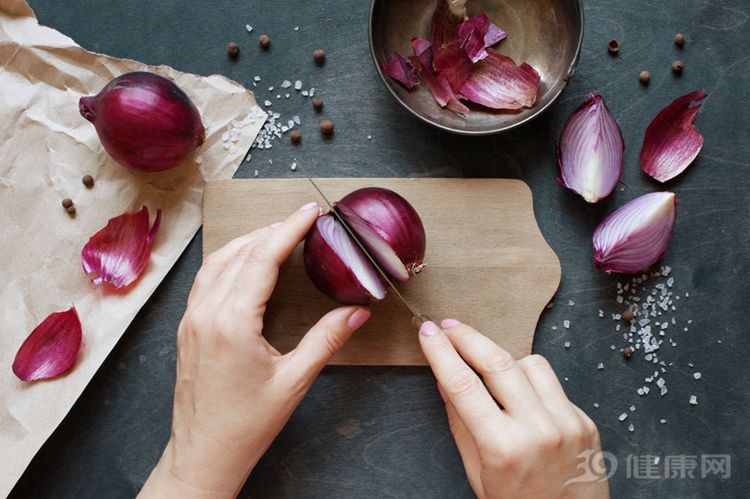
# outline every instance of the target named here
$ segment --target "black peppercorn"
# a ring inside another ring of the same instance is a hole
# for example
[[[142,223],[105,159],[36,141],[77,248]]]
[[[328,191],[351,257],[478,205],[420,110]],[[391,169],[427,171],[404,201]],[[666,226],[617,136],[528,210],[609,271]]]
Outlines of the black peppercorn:
[[[641,71],[639,75],[639,79],[640,83],[644,85],[648,85],[650,81],[650,76],[651,76],[649,71],[643,70],[645,71]]]
[[[619,52],[620,48],[620,44],[618,40],[613,39],[608,42],[607,47],[610,54],[615,55]]]
[[[320,65],[321,65],[325,62],[326,58],[326,54],[324,50],[320,49],[316,49],[313,53],[313,58],[316,63]]]
[[[318,112],[322,110],[324,106],[323,102],[320,98],[316,97],[315,96],[312,100],[312,105],[315,111],[319,111]]]
[[[70,198],[66,198],[62,200],[62,207],[67,210],[69,208],[73,206],[73,202]]]
[[[265,49],[269,47],[271,41],[269,36],[265,34],[261,34],[259,38],[259,43],[261,47]]]
[[[628,309],[626,309],[622,314],[622,319],[629,321],[633,320],[635,316],[632,310]]]
[[[330,136],[333,132],[334,128],[334,124],[332,120],[327,119],[320,121],[320,129],[323,134],[327,136]]]
[[[685,41],[685,35],[681,33],[677,33],[674,37],[674,42],[678,47],[682,47],[684,45]]]
[[[84,175],[82,178],[82,182],[86,188],[91,189],[94,185],[95,181],[91,175]]]
[[[227,53],[230,57],[234,59],[238,57],[239,55],[240,49],[239,44],[233,41],[227,44],[226,49]]]
[[[297,130],[292,130],[290,133],[290,138],[292,142],[292,143],[297,144],[301,141],[301,133]]]
[[[682,61],[680,60],[676,60],[672,63],[671,67],[672,71],[675,75],[678,75],[682,73],[686,64]]]
[[[628,346],[624,348],[622,352],[624,357],[629,360],[632,356],[634,352],[634,350],[632,347]]]

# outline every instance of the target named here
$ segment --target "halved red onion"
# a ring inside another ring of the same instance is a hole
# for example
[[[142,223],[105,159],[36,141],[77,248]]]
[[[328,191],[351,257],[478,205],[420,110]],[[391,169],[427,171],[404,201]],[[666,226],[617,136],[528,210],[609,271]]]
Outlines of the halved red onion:
[[[334,204],[334,209],[344,220],[390,280],[404,282],[422,269],[426,243],[424,227],[414,208],[402,197],[390,190],[381,188],[365,188],[353,192]],[[332,212],[320,217],[307,236],[304,249],[304,260],[307,273],[315,285],[324,293],[335,300],[347,304],[365,304],[384,299],[388,287],[376,268]]]
[[[444,44],[458,40],[458,27],[467,17],[466,4],[467,0],[436,0],[436,7],[431,20],[430,33],[430,39],[434,46],[439,47]]]
[[[153,225],[149,228],[149,213],[148,208],[144,206],[140,212],[128,213],[110,219],[105,227],[92,236],[83,248],[81,254],[82,264],[84,272],[92,278],[92,282],[97,285],[106,282],[118,288],[127,286],[136,280],[144,270],[150,257],[152,241],[160,226],[161,210],[157,210]]]
[[[338,302],[346,304],[368,304],[373,301],[379,301],[385,298],[387,289],[376,270],[349,235],[344,227],[332,213],[320,216],[306,238],[304,252],[305,268],[311,280],[322,292]]]
[[[80,347],[82,339],[82,327],[75,307],[71,307],[69,310],[50,314],[33,330],[20,347],[15,357],[12,367],[14,374],[21,380],[26,382],[55,377],[68,371],[75,363]]]
[[[621,131],[615,119],[608,109],[604,100],[599,94],[591,93],[586,101],[575,110],[567,120],[563,128],[557,149],[557,159],[563,185],[582,196],[588,203],[594,203],[608,196],[614,189],[621,175],[623,156],[625,146]]]
[[[349,194],[336,203],[335,207],[376,261],[391,279],[404,283],[421,268],[426,250],[426,236],[424,227],[418,214],[411,204],[399,194],[385,188],[371,187],[357,190]]]
[[[410,90],[419,85],[419,77],[418,79],[413,63],[394,51],[389,61],[383,64],[383,70],[393,79],[400,83],[405,87]]]
[[[477,62],[487,57],[487,53],[486,48],[490,47],[507,37],[507,33],[491,22],[485,13],[480,13],[469,18],[458,26],[458,36],[460,45],[472,62]]]
[[[484,59],[473,65],[471,74],[459,93],[472,102],[494,109],[511,110],[517,110],[530,107],[535,103],[539,89],[540,75],[534,68],[525,63],[519,66],[509,57],[502,55],[491,49],[487,49],[488,56]]]
[[[662,258],[670,239],[675,222],[677,199],[673,192],[655,192],[643,195],[627,203],[613,212],[598,226],[593,235],[594,259],[596,267],[601,271],[631,274],[644,270]]]
[[[644,172],[660,182],[665,182],[675,177],[685,170],[699,154],[704,141],[703,136],[693,124],[701,105],[701,101],[707,97],[705,90],[697,90],[676,99],[658,113],[648,126],[646,130],[640,156],[641,167]],[[694,102],[698,105],[691,106]]]
[[[79,113],[94,125],[103,147],[119,164],[138,170],[152,172],[164,170],[178,165],[191,155],[205,140],[205,131],[198,110],[185,93],[173,82],[156,74],[145,72],[130,72],[111,80],[97,95],[81,97],[79,101]]]

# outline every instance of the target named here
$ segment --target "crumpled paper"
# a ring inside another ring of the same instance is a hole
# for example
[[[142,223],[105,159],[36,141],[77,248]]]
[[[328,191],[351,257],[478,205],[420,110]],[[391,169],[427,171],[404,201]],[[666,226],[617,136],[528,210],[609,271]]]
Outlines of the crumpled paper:
[[[65,35],[40,25],[24,0],[1,0],[0,5],[0,131],[0,389],[0,498],[8,494],[40,447],[59,424],[135,316],[170,269],[202,223],[202,197],[205,181],[231,178],[267,118],[257,105],[253,94],[235,82],[218,75],[203,77],[182,73],[166,66],[152,67],[130,60],[122,60],[86,51]],[[135,69],[156,72],[176,82],[199,108],[208,135],[195,160],[160,174],[134,174],[115,163],[104,151],[91,123],[79,116],[78,98],[96,93],[113,78]],[[113,216],[140,209],[145,204],[153,215],[158,207],[163,210],[162,226],[156,237],[150,263],[140,279],[124,293],[93,286],[83,273],[79,254],[86,241]],[[74,303],[83,322],[83,345],[76,364],[70,373],[58,379],[26,384],[15,378],[10,368],[16,352],[28,333],[50,313],[67,309]],[[60,205],[65,197],[75,200],[77,215],[71,218]],[[93,189],[86,189],[80,178],[89,173],[97,180]]]

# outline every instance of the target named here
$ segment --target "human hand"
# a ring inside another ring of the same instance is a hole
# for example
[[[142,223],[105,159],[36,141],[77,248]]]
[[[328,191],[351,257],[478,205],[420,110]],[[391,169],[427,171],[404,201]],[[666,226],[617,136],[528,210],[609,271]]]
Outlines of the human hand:
[[[560,383],[546,359],[538,355],[526,356],[518,361],[488,338],[470,327],[448,318],[439,327],[430,321],[422,325],[419,336],[420,344],[436,378],[444,400],[450,426],[472,488],[479,498],[585,498],[609,498],[609,487],[601,467],[587,471],[600,479],[588,482],[565,483],[581,474],[580,454],[586,451],[600,451],[600,439],[596,426],[586,414],[568,400]]]
[[[159,462],[141,492],[140,497],[235,497],[255,465],[285,424],[326,363],[346,341],[370,316],[369,309],[360,307],[340,307],[325,315],[303,338],[293,351],[282,355],[262,337],[264,311],[276,284],[280,266],[304,237],[320,214],[318,204],[309,203],[281,223],[266,227],[236,239],[206,258],[196,277],[177,336],[177,369],[171,437]]]

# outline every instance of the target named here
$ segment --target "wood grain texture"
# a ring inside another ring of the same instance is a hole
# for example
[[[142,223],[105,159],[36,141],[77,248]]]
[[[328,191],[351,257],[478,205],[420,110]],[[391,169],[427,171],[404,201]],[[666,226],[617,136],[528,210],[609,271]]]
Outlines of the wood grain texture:
[[[488,335],[517,357],[530,354],[534,330],[540,313],[557,288],[561,273],[558,259],[545,241],[535,222],[531,192],[526,184],[518,180],[496,179],[360,179],[319,179],[315,180],[330,199],[338,199],[360,187],[377,186],[392,189],[410,201],[422,217],[428,237],[425,271],[398,288],[413,306],[434,318],[460,317]],[[236,237],[272,223],[318,196],[306,179],[212,181],[206,188],[204,200],[204,255],[210,253]],[[410,314],[394,296],[388,296],[383,302],[373,305],[373,316],[330,362],[335,365],[426,365],[410,320]],[[293,349],[307,330],[336,304],[317,290],[305,274],[301,244],[283,268],[265,318],[264,336],[282,353]]]

